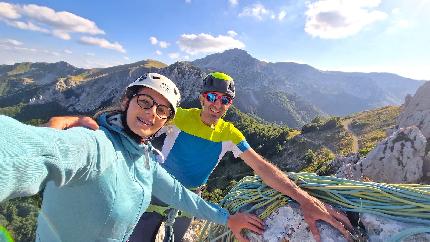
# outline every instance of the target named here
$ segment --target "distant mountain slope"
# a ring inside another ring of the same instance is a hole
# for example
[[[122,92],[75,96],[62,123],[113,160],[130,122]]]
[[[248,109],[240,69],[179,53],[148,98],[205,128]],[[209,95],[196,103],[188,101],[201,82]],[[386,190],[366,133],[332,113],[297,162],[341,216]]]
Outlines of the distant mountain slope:
[[[331,71],[320,71],[308,65],[287,62],[269,63],[257,60],[250,55],[245,51],[237,49],[232,49],[224,52],[210,55],[204,58],[193,61],[192,63],[201,68],[211,70],[220,70],[225,71],[233,76],[237,81],[239,90],[244,89],[251,92],[255,92],[261,90],[272,90],[296,95],[306,101],[310,105],[315,107],[315,110],[319,110],[330,115],[346,115],[352,113],[387,105],[400,105],[403,101],[407,93],[412,94],[424,82],[419,80],[415,80],[388,73],[351,73]]]
[[[120,97],[125,87],[139,76],[149,71],[158,72],[167,76],[177,83],[182,95],[182,105],[187,106],[199,104],[197,99],[201,86],[201,80],[209,71],[218,70],[228,73],[236,79],[237,95],[234,104],[240,111],[257,116],[267,121],[299,128],[317,116],[334,115],[344,115],[390,104],[399,104],[407,93],[413,93],[422,81],[413,80],[386,73],[349,73],[320,71],[308,65],[292,63],[269,63],[257,60],[243,50],[233,49],[190,62],[179,62],[169,65],[153,60],[149,60],[107,68],[91,69],[79,69],[64,62],[52,63],[21,63],[13,65],[0,65],[0,108],[8,108],[20,105],[21,110],[28,110],[27,105],[38,105],[35,110],[50,110],[60,113],[93,113],[99,108],[109,106]]]

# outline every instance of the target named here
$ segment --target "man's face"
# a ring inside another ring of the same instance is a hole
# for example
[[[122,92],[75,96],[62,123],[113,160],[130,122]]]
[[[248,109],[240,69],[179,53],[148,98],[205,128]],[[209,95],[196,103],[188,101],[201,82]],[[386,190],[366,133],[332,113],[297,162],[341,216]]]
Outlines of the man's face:
[[[202,106],[202,110],[201,117],[203,122],[207,124],[215,124],[226,112],[231,105],[232,104],[232,100],[229,96],[224,93],[213,91],[205,93],[200,95],[200,98]]]

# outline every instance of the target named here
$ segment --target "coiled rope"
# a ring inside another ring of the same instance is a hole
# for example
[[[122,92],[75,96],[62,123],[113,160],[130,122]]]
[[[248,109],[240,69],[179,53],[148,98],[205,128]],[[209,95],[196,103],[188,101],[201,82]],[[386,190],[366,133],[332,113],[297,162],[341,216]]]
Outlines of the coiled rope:
[[[408,184],[386,184],[382,183],[357,181],[327,176],[319,176],[313,173],[304,173],[306,172],[295,173],[291,172],[287,174],[289,178],[308,193],[341,210],[362,213],[368,213],[393,219],[404,222],[420,223],[426,226],[420,229],[410,229],[392,237],[391,241],[398,241],[412,235],[420,233],[429,232],[430,220],[430,185]],[[239,181],[219,204],[228,210],[232,214],[239,212],[247,212],[257,214],[261,219],[265,219],[277,209],[287,204],[291,199],[266,185],[262,181],[258,176],[248,176]],[[199,237],[199,241],[234,241],[231,231],[228,228],[207,222]]]

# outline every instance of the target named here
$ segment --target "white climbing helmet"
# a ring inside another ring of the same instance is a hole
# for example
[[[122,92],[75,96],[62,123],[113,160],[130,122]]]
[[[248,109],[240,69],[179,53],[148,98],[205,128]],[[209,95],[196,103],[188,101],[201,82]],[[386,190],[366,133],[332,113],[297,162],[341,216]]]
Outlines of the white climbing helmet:
[[[127,89],[134,86],[144,86],[152,89],[164,96],[166,98],[173,108],[173,116],[175,115],[180,101],[180,94],[179,90],[173,81],[166,77],[160,74],[156,73],[146,73],[135,80],[135,81],[128,85]]]

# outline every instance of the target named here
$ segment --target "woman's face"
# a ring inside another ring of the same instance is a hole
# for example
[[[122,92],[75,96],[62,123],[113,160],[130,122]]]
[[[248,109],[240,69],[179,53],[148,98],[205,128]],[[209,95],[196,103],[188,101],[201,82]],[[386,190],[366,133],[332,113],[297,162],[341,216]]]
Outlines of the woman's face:
[[[170,108],[170,105],[166,98],[157,92],[152,89],[148,88],[142,88],[138,93],[138,95],[143,94],[148,96],[143,96],[147,100],[152,98],[155,103],[151,108],[145,109],[138,105],[138,96],[133,97],[130,101],[128,107],[126,120],[130,130],[139,136],[143,138],[149,137],[159,130],[162,126],[166,123],[167,119],[163,119],[159,117],[156,113],[157,105],[164,105]]]

